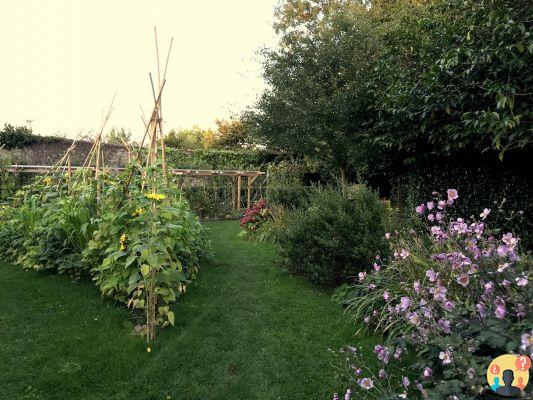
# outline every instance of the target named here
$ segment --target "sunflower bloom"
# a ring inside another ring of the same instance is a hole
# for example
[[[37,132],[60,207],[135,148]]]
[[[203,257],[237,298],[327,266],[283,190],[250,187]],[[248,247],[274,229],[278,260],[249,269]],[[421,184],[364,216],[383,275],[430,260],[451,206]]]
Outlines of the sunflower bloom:
[[[150,193],[150,194],[145,195],[146,198],[158,201],[160,201],[166,198],[167,197],[163,194],[154,193]]]

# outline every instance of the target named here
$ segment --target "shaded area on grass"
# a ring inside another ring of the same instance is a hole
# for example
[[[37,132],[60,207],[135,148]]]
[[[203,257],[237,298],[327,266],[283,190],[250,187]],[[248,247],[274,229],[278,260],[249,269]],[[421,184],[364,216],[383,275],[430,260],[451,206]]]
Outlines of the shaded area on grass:
[[[343,386],[335,381],[327,348],[336,349],[345,344],[371,344],[371,339],[354,338],[354,330],[341,308],[330,300],[330,292],[321,290],[298,277],[292,277],[277,267],[276,249],[266,244],[251,242],[238,238],[238,223],[233,221],[207,223],[215,254],[215,260],[203,268],[197,281],[189,285],[187,294],[175,305],[176,327],[161,330],[151,353],[147,353],[145,341],[131,333],[136,322],[134,314],[101,298],[96,288],[88,282],[71,283],[66,277],[26,271],[6,264],[1,264],[0,285],[0,381],[3,387],[0,398],[13,399],[102,399],[330,399],[333,391]]]

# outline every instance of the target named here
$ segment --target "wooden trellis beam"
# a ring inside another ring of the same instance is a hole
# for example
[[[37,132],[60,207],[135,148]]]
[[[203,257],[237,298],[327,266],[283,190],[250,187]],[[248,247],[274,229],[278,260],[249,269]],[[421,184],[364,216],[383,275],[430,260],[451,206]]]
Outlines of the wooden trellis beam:
[[[241,194],[242,192],[241,187],[241,183],[242,175],[238,175],[237,178],[237,210],[240,210],[241,208]]]
[[[186,176],[195,176],[199,177],[212,176],[251,177],[256,177],[264,175],[266,173],[259,171],[224,170],[185,169],[169,169],[168,172],[175,175]],[[48,173],[60,170],[57,166],[27,165],[12,165],[6,168],[7,172],[16,173],[30,173],[41,174]],[[126,169],[122,167],[108,167],[107,170],[111,173],[118,173],[122,172]],[[94,166],[88,167],[71,166],[72,171],[87,169],[90,170],[95,170]]]
[[[256,176],[248,176],[247,183],[247,209],[250,209],[251,207],[251,190],[253,182],[256,180],[259,175],[254,175]]]

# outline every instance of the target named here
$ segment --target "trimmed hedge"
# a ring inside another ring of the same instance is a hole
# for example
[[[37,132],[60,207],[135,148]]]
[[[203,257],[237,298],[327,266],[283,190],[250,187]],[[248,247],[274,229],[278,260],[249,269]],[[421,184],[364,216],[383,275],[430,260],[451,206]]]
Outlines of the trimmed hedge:
[[[284,155],[264,150],[251,150],[247,149],[239,150],[211,149],[200,149],[190,150],[178,149],[167,147],[167,161],[172,167],[177,168],[212,169],[230,169],[253,170],[266,170],[268,165],[272,163],[276,163],[284,159]]]

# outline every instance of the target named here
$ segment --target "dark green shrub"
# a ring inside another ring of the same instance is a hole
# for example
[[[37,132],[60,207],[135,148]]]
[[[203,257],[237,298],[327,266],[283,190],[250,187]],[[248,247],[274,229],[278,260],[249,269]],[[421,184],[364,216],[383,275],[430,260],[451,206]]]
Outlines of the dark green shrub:
[[[533,175],[529,166],[531,157],[525,152],[511,153],[501,162],[494,155],[480,156],[468,154],[455,158],[435,158],[426,162],[417,162],[404,174],[394,180],[391,198],[394,207],[399,207],[402,219],[410,219],[414,207],[428,198],[435,189],[444,192],[449,188],[456,188],[461,196],[452,216],[477,216],[485,208],[491,209],[491,217],[494,224],[504,231],[512,232],[521,238],[521,245],[524,250],[533,249]]]
[[[285,266],[292,272],[304,275],[314,282],[326,286],[336,285],[352,278],[362,271],[369,269],[376,254],[383,253],[385,248],[384,237],[384,227],[387,211],[386,205],[380,201],[376,193],[363,186],[358,186],[346,196],[334,188],[314,189],[307,208],[294,210],[285,219],[285,230],[278,235]]]
[[[0,133],[0,148],[3,144],[6,149],[20,148],[38,143],[52,143],[60,141],[65,139],[53,136],[43,136],[35,135],[30,127],[24,126],[15,126],[6,123]]]
[[[0,200],[5,199],[13,190],[15,186],[15,180],[12,174],[7,171],[8,167],[11,165],[11,161],[7,157],[3,157],[0,150]]]
[[[289,209],[302,207],[307,205],[309,200],[310,187],[308,187],[301,185],[273,185],[268,187],[267,199],[269,204],[273,204]]]
[[[266,198],[269,204],[290,209],[307,206],[311,187],[303,185],[303,178],[309,169],[307,165],[301,162],[284,160],[278,163],[269,165],[267,170],[268,178],[268,188]]]
[[[39,137],[33,134],[31,128],[24,126],[14,126],[9,124],[5,124],[3,129],[0,132],[0,146],[4,145],[6,149],[21,147],[35,143],[39,140]]]

